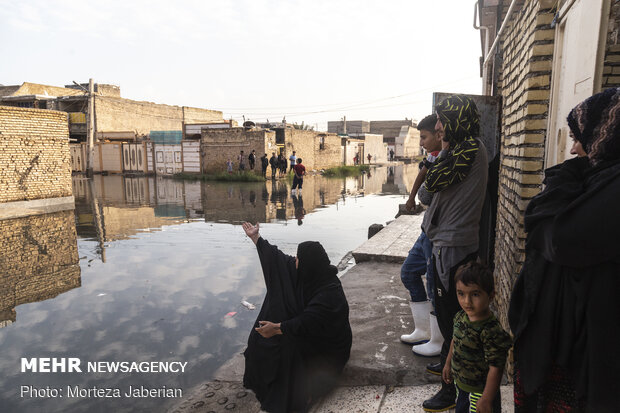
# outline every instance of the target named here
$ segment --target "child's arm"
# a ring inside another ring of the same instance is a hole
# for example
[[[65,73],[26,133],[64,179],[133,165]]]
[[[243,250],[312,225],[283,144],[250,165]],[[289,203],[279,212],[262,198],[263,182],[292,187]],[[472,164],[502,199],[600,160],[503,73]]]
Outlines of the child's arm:
[[[415,198],[419,189],[423,183],[425,179],[428,170],[425,165],[420,170],[417,176],[411,191],[409,198],[406,203],[406,208],[409,212],[414,209],[416,205]]]
[[[451,365],[451,360],[453,355],[454,345],[454,339],[452,339],[451,342],[449,352],[446,359],[444,367],[442,373],[442,377],[444,381],[448,384],[452,382]]]
[[[485,386],[481,398],[478,400],[476,412],[479,413],[492,413],[493,409],[492,408],[493,401],[498,391],[503,373],[503,369],[493,366],[489,366],[489,371],[487,375],[486,385]]]

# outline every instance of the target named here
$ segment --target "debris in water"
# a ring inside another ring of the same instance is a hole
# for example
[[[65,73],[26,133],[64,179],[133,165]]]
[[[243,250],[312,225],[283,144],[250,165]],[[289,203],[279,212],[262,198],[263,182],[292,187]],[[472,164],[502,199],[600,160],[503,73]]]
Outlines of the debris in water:
[[[234,311],[227,313],[225,317],[232,317],[236,315],[238,313]]]
[[[242,302],[241,300],[241,304],[249,310],[255,310],[256,306],[252,304],[247,301],[243,300]]]
[[[96,296],[101,297],[106,295],[106,293],[100,293]]]

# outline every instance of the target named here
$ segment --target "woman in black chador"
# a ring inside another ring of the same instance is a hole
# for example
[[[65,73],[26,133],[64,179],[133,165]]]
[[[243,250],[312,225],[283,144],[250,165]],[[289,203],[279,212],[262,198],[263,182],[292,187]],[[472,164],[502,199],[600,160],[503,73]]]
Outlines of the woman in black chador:
[[[509,311],[510,325],[515,337],[514,351],[515,369],[515,411],[519,413],[558,412],[618,412],[620,389],[620,301],[618,297],[620,285],[620,90],[613,88],[593,96],[576,106],[567,117],[574,143],[571,153],[579,156],[545,170],[545,189],[530,201],[525,214],[524,222],[527,235],[525,263],[514,288]]]
[[[288,256],[259,236],[259,227],[246,222],[243,226],[247,236],[256,244],[267,288],[267,292],[255,325],[249,336],[245,357],[244,386],[254,391],[262,409],[268,412],[305,412],[317,398],[331,390],[349,358],[352,339],[348,304],[335,267],[331,265],[328,256],[320,243],[310,241],[299,244],[296,257]]]

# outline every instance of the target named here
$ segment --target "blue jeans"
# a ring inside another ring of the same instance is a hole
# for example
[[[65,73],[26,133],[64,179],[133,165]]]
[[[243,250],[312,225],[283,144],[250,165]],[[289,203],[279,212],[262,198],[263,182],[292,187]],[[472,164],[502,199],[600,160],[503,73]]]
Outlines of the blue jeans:
[[[431,300],[434,308],[435,303],[433,291],[434,291],[434,269],[432,261],[432,245],[429,239],[422,231],[408,255],[401,268],[401,281],[410,293],[411,301],[416,302],[426,301],[427,297]],[[426,274],[426,292],[421,276]]]

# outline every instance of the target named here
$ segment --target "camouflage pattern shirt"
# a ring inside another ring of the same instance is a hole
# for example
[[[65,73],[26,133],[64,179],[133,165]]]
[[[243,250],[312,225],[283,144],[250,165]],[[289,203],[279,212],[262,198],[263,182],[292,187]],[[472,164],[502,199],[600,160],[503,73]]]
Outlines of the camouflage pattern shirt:
[[[490,365],[503,369],[506,361],[508,351],[513,344],[510,335],[504,331],[493,312],[486,320],[471,322],[465,312],[461,310],[455,315],[453,336],[454,346],[451,364],[451,369],[454,381],[461,390],[472,393],[479,393],[483,391]]]

